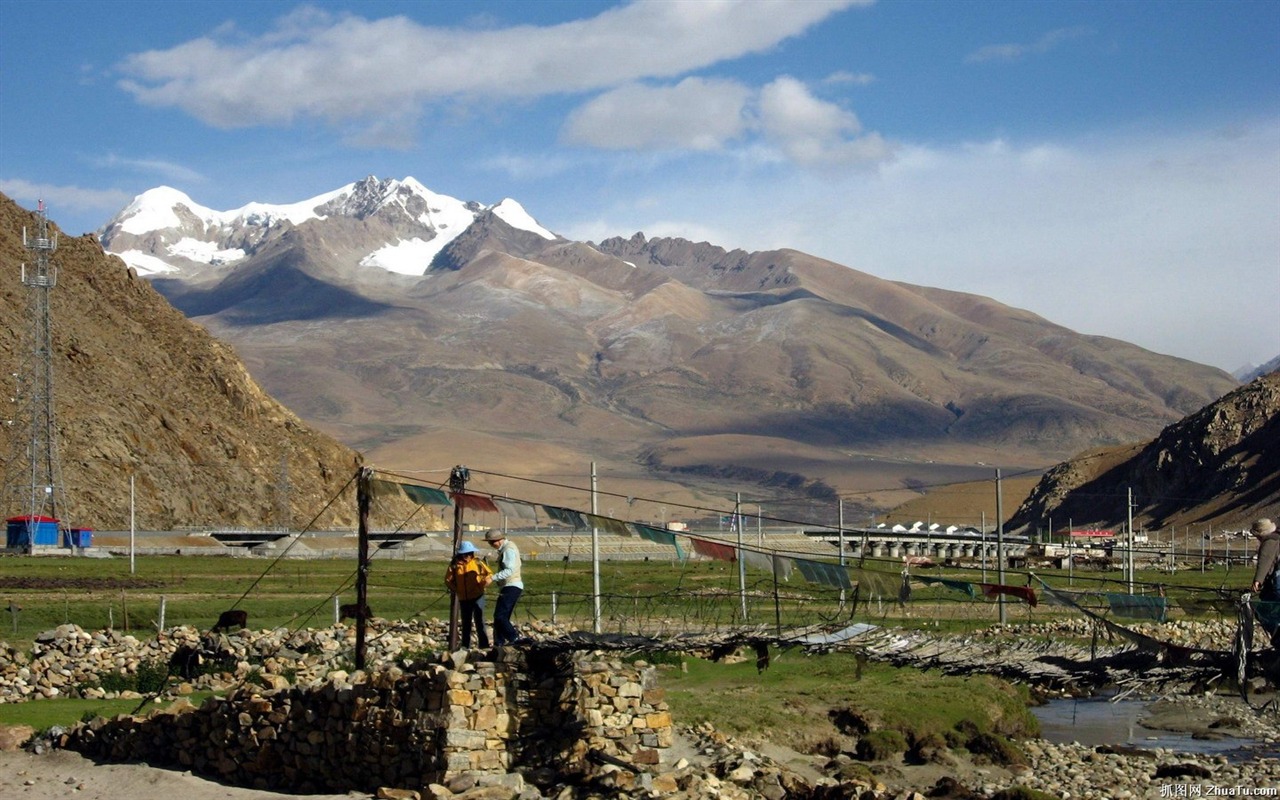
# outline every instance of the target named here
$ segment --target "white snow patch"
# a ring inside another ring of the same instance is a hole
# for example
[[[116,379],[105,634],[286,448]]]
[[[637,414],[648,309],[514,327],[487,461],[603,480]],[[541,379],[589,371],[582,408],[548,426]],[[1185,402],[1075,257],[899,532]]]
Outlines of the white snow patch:
[[[555,240],[557,236],[540,225],[534,219],[518,202],[510,198],[506,198],[492,208],[494,214],[513,227],[531,232],[549,240]]]
[[[425,273],[435,255],[462,230],[460,229],[452,236],[440,235],[429,241],[416,238],[386,245],[370,254],[360,261],[360,267],[377,267],[391,272],[408,275],[421,276]]]
[[[243,259],[246,255],[245,251],[239,248],[227,249],[219,249],[215,243],[202,241],[188,237],[168,246],[167,251],[172,255],[207,264],[214,265],[231,263]]]
[[[196,215],[207,222],[218,213],[197,204],[181,191],[165,186],[161,186],[138,195],[122,213],[121,229],[127,233],[141,235],[152,231],[181,226],[181,222],[173,210],[178,204],[184,205]]]
[[[133,268],[140,276],[181,272],[181,270],[157,257],[137,250],[131,250],[116,254],[129,266]]]

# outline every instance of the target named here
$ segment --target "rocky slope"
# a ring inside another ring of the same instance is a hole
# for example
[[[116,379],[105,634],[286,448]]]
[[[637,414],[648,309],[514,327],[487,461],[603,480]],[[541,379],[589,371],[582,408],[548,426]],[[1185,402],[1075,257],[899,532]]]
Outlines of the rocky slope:
[[[130,506],[130,475],[134,478],[137,526],[143,530],[202,525],[302,525],[312,518],[350,479],[361,459],[355,451],[314,430],[260,389],[232,349],[175,310],[154,288],[115,257],[106,255],[94,237],[62,238],[53,257],[58,282],[49,295],[52,315],[54,393],[64,486],[64,524],[102,529],[128,529]],[[36,230],[36,216],[0,195],[0,360],[7,383],[27,363],[23,332],[29,318],[27,289],[21,284],[19,265],[33,259],[23,246],[22,229]],[[14,464],[14,447],[25,447],[28,432],[0,425],[0,457]],[[354,524],[354,500],[334,504],[319,526]],[[14,387],[5,387],[6,419],[15,416]]]
[[[1075,526],[1121,527],[1127,520],[1128,491],[1133,489],[1135,528],[1153,529],[1213,521],[1216,525],[1246,528],[1252,519],[1262,516],[1280,517],[1280,370],[1259,377],[1165,429],[1155,438],[1145,443],[1082,454],[1049,470],[1008,524],[1014,527],[1042,526],[1050,516],[1059,520],[1072,519]]]

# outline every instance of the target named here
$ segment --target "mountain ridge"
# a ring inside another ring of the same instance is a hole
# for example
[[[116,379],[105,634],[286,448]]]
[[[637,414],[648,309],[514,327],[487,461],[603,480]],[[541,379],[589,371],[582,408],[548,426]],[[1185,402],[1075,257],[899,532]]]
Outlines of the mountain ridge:
[[[903,487],[986,470],[992,462],[1024,467],[1050,464],[1083,449],[1145,438],[1237,386],[1226,372],[1102,337],[1089,337],[989,298],[890,281],[788,248],[751,253],[673,238],[616,237],[597,243],[577,242],[516,227],[488,207],[446,242],[419,275],[361,268],[361,260],[405,232],[392,230],[374,215],[302,220],[210,280],[208,273],[171,276],[155,283],[179,307],[235,346],[267,389],[316,425],[393,466],[413,464],[416,449],[434,435],[455,463],[481,458],[559,464],[598,460],[639,487],[655,481],[668,488],[686,475],[796,474],[816,497],[886,488],[859,471],[869,459],[910,465],[888,470],[899,486],[867,498],[868,510],[892,501]],[[128,246],[104,236],[109,250]]]

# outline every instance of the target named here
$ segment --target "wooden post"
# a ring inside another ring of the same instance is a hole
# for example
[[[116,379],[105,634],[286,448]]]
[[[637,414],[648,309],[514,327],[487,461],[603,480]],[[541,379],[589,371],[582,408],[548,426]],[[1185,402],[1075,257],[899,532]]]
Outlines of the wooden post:
[[[466,484],[469,479],[469,470],[464,466],[459,465],[454,467],[451,473],[449,482],[451,491],[454,495],[454,516],[452,545],[450,553],[450,564],[462,540],[463,516],[463,502],[461,497],[457,496],[465,493]],[[459,625],[461,614],[459,596],[454,592],[451,599],[450,610],[449,645],[450,652],[458,651],[460,643],[460,634]]]
[[[365,669],[366,661],[366,624],[365,611],[367,599],[368,556],[369,534],[369,517],[371,502],[371,468],[361,467],[358,474],[357,485],[358,529],[358,566],[356,580],[356,638],[355,667],[359,670]]]
[[[997,559],[998,581],[1001,585],[1005,585],[1005,559],[1002,499],[1001,471],[997,468],[995,472],[996,495],[997,537]],[[1006,624],[1007,618],[1005,596],[1002,591],[998,596],[1000,625]]]

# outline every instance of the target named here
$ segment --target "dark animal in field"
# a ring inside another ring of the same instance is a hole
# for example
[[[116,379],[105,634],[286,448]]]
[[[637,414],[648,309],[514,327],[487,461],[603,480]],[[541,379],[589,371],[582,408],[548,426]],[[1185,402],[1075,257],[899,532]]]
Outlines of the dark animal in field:
[[[170,674],[180,675],[184,680],[191,680],[200,674],[200,668],[204,661],[200,648],[189,645],[182,645],[175,650],[169,661]]]
[[[359,604],[355,603],[348,603],[339,606],[339,621],[343,621],[347,619],[357,619],[360,608]],[[361,616],[365,619],[370,619],[373,615],[367,603],[363,608],[363,613]]]
[[[244,610],[229,610],[221,613],[217,622],[210,632],[217,633],[228,630],[232,627],[238,627],[242,629],[247,627],[247,612]]]
[[[205,634],[197,645],[183,644],[176,649],[169,659],[169,675],[177,675],[188,681],[210,672],[234,670],[236,661],[235,653],[228,647],[222,637],[212,634]]]
[[[756,642],[752,644],[757,658],[756,663],[758,674],[769,668],[770,664],[770,656],[767,644],[762,642]]]

